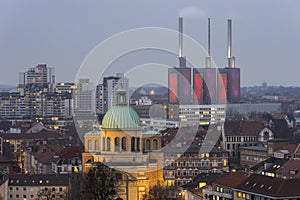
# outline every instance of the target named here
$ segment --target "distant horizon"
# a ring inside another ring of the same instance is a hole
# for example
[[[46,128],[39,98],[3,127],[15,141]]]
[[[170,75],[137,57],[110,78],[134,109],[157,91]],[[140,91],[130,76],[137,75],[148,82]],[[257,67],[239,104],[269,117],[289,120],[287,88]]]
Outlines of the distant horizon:
[[[300,61],[299,57],[300,47],[300,13],[298,9],[300,5],[300,1],[267,0],[263,1],[257,0],[246,1],[234,0],[212,2],[192,0],[188,2],[178,0],[168,1],[157,1],[141,2],[137,0],[129,1],[107,1],[101,2],[95,1],[85,2],[64,0],[57,2],[48,0],[41,2],[37,0],[18,1],[12,0],[2,0],[0,4],[0,62],[1,69],[5,69],[0,75],[1,84],[13,85],[18,83],[18,73],[24,71],[40,62],[45,63],[55,68],[57,81],[71,82],[75,80],[78,69],[92,50],[103,41],[117,34],[138,28],[157,27],[178,31],[178,16],[184,17],[183,32],[202,46],[207,50],[207,19],[211,18],[211,55],[217,66],[223,67],[227,65],[227,19],[232,19],[232,54],[236,59],[236,67],[241,68],[241,86],[259,85],[266,81],[269,85],[300,86],[299,71]],[[143,64],[148,64],[152,60],[131,56],[127,64],[131,64],[138,60]],[[166,61],[168,66],[174,66],[178,64],[177,58]],[[187,52],[185,40],[183,46],[183,56]],[[174,45],[178,45],[178,40],[174,38]],[[137,80],[144,77],[136,77]]]

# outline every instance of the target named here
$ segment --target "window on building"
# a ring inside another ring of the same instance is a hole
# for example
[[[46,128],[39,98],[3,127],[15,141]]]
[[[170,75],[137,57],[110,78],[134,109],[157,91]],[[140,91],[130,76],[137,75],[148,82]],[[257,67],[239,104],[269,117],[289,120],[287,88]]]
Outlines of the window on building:
[[[155,139],[153,141],[153,150],[158,150],[158,141],[159,140]]]
[[[126,137],[122,137],[122,150],[125,151],[127,150],[126,145],[127,147],[126,141]]]
[[[138,136],[136,139],[137,147],[137,151],[140,151],[140,138]]]
[[[92,141],[90,140],[88,140],[88,149],[89,151],[92,150]]]
[[[227,144],[227,150],[230,150],[230,144]]]
[[[150,150],[150,140],[148,138],[146,141],[146,150]]]
[[[26,191],[26,187],[24,187],[23,190]]]
[[[111,151],[111,141],[110,137],[107,137],[106,146],[107,144],[106,148],[106,151]]]
[[[194,175],[197,176],[198,174],[198,169],[195,169],[194,171]]]
[[[217,160],[213,160],[212,165],[212,167],[218,167],[218,163]]]
[[[114,150],[115,152],[119,151],[120,147],[120,141],[119,137],[115,137],[114,142]]]
[[[135,146],[136,146],[135,141],[135,137],[132,137],[131,140],[131,150],[132,152],[136,151]]]
[[[105,151],[105,145],[106,147],[105,142],[105,137],[103,137],[102,140],[102,151]]]
[[[19,195],[17,193],[16,198],[19,198]]]
[[[95,140],[94,145],[95,150],[98,150],[96,151],[100,150],[99,144],[99,140]]]
[[[26,199],[28,197],[25,195],[23,195],[23,198]]]

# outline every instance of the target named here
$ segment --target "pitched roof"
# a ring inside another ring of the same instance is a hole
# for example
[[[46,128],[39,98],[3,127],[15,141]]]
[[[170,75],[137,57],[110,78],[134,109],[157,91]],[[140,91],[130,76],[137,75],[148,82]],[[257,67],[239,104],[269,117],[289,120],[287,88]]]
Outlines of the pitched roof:
[[[83,150],[83,147],[81,146],[69,146],[65,147],[60,153],[57,154],[62,158],[65,159],[75,158],[73,157],[79,157],[81,158]]]
[[[60,134],[55,131],[46,131],[44,130],[38,133],[0,133],[0,137],[1,137],[5,140],[32,140],[47,139],[58,138],[63,137]]]
[[[274,143],[273,147],[273,151],[275,152],[279,150],[285,150],[289,151],[289,153],[293,154],[296,150],[298,146],[297,144],[292,144],[285,142],[277,142],[279,143]]]
[[[264,161],[259,163],[251,168],[251,170],[255,171],[257,173],[261,173],[262,171],[269,172],[275,172],[283,165],[289,160],[287,159],[285,159],[272,157]],[[264,168],[265,162],[267,167],[265,171]]]
[[[51,164],[52,162],[52,158],[55,154],[56,153],[49,151],[45,151],[47,152],[39,152],[35,157],[35,159],[44,164]]]
[[[232,172],[226,176],[217,180],[214,184],[220,185],[233,188],[237,186],[249,176],[249,173],[243,172]]]
[[[263,122],[255,121],[245,121],[241,120],[239,121],[226,121],[224,125],[225,136],[258,136],[259,132],[265,128],[265,126]]]
[[[300,178],[300,160],[295,160],[294,159],[287,161],[281,168],[281,169],[277,171],[283,176],[285,176],[289,178]]]
[[[287,179],[275,178],[256,174],[252,174],[246,179],[236,187],[236,190],[241,191],[245,191],[271,197],[287,197],[300,198],[300,179]]]

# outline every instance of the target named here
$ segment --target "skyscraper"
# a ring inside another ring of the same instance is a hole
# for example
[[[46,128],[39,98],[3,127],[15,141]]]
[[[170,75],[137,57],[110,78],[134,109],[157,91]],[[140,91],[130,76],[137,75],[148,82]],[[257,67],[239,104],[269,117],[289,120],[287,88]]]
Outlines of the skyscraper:
[[[117,73],[116,76],[112,76],[104,77],[103,80],[102,84],[98,84],[96,90],[96,113],[99,114],[105,114],[108,110],[112,106],[116,105],[116,89],[117,91],[119,85],[122,83],[124,89],[126,90],[127,98],[128,100],[129,86],[129,82],[127,78],[125,77],[123,73]]]
[[[75,113],[92,113],[94,112],[93,99],[94,101],[93,94],[93,83],[89,82],[89,79],[79,79],[79,81],[77,84],[77,88],[75,91],[75,105],[74,109]]]

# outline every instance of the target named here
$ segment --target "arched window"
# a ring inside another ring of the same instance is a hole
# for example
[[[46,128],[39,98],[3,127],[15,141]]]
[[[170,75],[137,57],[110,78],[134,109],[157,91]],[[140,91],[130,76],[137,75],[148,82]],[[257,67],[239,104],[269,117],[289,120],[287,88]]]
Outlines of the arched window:
[[[107,145],[106,149],[107,151],[111,151],[111,141],[110,137],[107,137],[106,145]]]
[[[126,151],[126,137],[122,137],[122,150]]]
[[[94,149],[96,150],[100,150],[99,144],[99,140],[95,140],[94,145]]]
[[[138,136],[136,139],[137,147],[137,151],[140,151],[140,138]]]
[[[148,138],[146,141],[146,150],[150,150],[150,140]]]
[[[105,151],[105,137],[103,137],[102,140],[102,151]]]
[[[89,151],[92,150],[92,140],[88,140],[88,149]]]
[[[133,153],[136,149],[135,148],[135,137],[132,137],[131,140],[131,150]]]
[[[116,152],[120,150],[120,138],[119,137],[115,137],[114,142],[114,151]]]
[[[153,141],[153,150],[158,150],[158,141],[159,140],[155,139]]]

